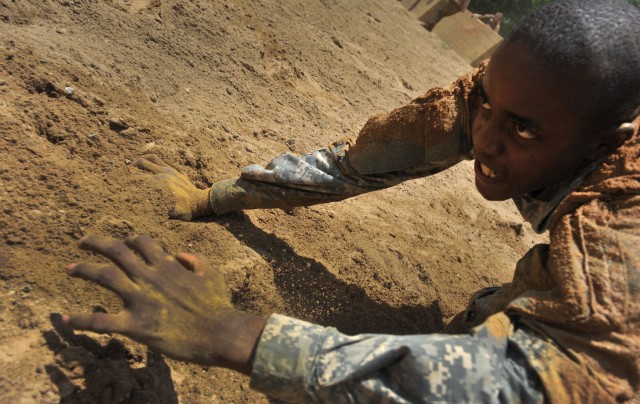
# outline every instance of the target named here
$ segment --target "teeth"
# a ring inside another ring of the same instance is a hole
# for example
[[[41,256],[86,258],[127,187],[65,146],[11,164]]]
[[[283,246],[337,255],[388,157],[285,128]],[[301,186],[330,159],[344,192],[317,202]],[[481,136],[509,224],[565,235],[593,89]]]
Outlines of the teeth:
[[[497,173],[482,163],[480,163],[480,167],[483,174],[488,177],[491,178],[495,178],[497,177]]]

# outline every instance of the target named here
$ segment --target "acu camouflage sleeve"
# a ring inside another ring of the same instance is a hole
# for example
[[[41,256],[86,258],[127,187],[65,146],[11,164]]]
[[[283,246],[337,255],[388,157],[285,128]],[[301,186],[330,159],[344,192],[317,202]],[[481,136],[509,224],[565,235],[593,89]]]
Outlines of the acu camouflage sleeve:
[[[458,403],[540,403],[544,397],[538,380],[528,367],[522,355],[509,340],[511,335],[525,333],[521,330],[514,330],[509,319],[501,315],[467,335],[446,335],[442,334],[402,336],[367,334],[352,336],[343,335],[333,328],[327,328],[279,315],[273,315],[269,320],[258,346],[251,377],[251,387],[273,397],[292,402],[363,403],[418,403],[435,402]]]
[[[210,190],[210,201],[213,211],[220,214],[243,209],[266,208],[285,208],[310,205],[340,200],[363,193],[392,186],[407,180],[427,176],[448,168],[462,160],[471,158],[471,118],[476,102],[476,90],[485,70],[485,65],[460,78],[447,89],[435,88],[410,103],[387,114],[373,117],[362,128],[355,143],[347,139],[336,142],[327,147],[302,156],[286,153],[274,159],[265,167],[254,165],[243,168],[240,177],[215,183]]]

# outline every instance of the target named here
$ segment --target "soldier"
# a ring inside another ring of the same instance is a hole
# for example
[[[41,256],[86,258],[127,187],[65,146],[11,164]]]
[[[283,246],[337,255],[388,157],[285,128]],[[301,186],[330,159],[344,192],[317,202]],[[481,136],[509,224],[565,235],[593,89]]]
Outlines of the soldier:
[[[240,177],[214,184],[210,190],[197,190],[186,177],[154,157],[139,159],[136,165],[155,174],[177,197],[172,216],[183,220],[241,209],[300,206],[339,200],[447,169],[461,160],[475,158],[475,180],[478,191],[488,200],[512,199],[537,232],[550,231],[550,243],[533,247],[518,263],[512,283],[479,291],[450,327],[461,334],[345,336],[336,330],[275,314],[266,319],[236,310],[230,302],[220,273],[199,258],[188,254],[169,255],[144,235],[123,242],[92,234],[79,242],[79,246],[110,258],[117,266],[90,263],[70,264],[70,274],[96,282],[120,295],[126,305],[122,312],[64,315],[64,322],[77,329],[123,334],[173,358],[208,365],[224,366],[251,375],[251,387],[274,397],[294,401],[353,402],[608,402],[628,400],[640,389],[640,61],[640,11],[623,0],[559,0],[537,10],[512,32],[490,60],[446,89],[434,89],[404,107],[367,121],[356,142],[344,140],[305,156],[286,154],[266,165],[245,167]]]

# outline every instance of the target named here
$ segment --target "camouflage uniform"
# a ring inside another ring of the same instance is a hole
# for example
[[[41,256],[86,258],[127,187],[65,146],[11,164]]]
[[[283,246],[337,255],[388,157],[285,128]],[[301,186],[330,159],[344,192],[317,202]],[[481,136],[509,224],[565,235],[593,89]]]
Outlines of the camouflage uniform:
[[[517,207],[538,233],[550,229],[550,244],[534,246],[517,264],[513,282],[479,292],[456,321],[467,334],[403,336],[375,335],[344,336],[335,330],[276,315],[271,317],[258,345],[251,386],[272,396],[294,401],[358,402],[540,402],[609,402],[629,399],[640,386],[640,150],[639,119],[634,122],[636,133],[615,152],[590,166],[570,180],[536,193],[515,198]],[[302,206],[335,201],[445,170],[463,159],[472,159],[471,120],[478,108],[477,89],[486,68],[486,64],[446,89],[434,89],[406,106],[366,122],[355,143],[349,140],[338,141],[327,148],[302,156],[283,154],[264,167],[255,165],[244,168],[239,178],[213,184],[210,194],[211,205],[218,214],[241,209]]]
[[[542,386],[536,375],[527,364],[525,357],[512,341],[518,338],[535,341],[526,331],[514,329],[507,317],[498,315],[497,326],[483,326],[473,330],[469,335],[450,335],[442,334],[399,336],[385,335],[370,335],[346,336],[331,328],[327,328],[279,315],[272,315],[262,335],[254,362],[251,383],[252,388],[290,402],[365,403],[393,402],[398,403],[432,402],[455,403],[465,402],[484,403],[515,402],[532,403],[543,402]]]

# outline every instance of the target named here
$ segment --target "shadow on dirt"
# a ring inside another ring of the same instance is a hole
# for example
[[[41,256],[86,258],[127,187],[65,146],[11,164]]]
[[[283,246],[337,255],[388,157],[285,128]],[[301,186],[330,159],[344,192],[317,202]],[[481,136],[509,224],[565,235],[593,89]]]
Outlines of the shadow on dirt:
[[[370,298],[364,289],[336,278],[325,266],[313,259],[298,255],[289,244],[272,234],[267,233],[252,223],[247,215],[239,214],[221,216],[215,221],[221,224],[238,239],[262,256],[273,268],[275,284],[291,315],[304,320],[335,327],[346,334],[375,333],[408,334],[437,332],[443,325],[443,316],[440,306],[437,300],[428,306],[409,306],[393,307]],[[235,304],[243,296],[234,296]]]
[[[53,383],[58,387],[61,404],[90,403],[161,403],[177,404],[178,400],[171,377],[171,370],[160,355],[147,350],[146,366],[138,368],[134,364],[144,362],[143,358],[133,354],[119,341],[112,338],[105,347],[88,336],[75,333],[63,325],[59,314],[51,314],[50,319],[54,329],[42,332],[47,344],[56,356],[56,363],[44,367]]]

